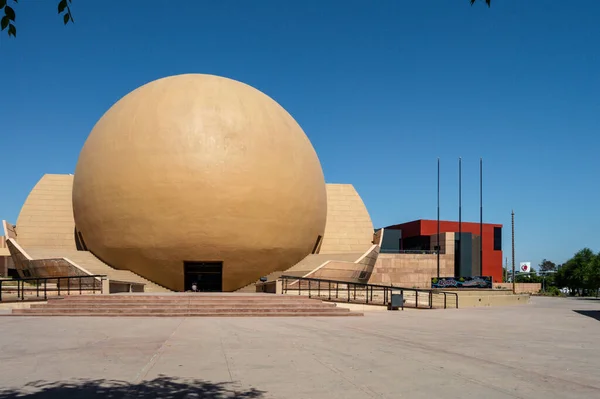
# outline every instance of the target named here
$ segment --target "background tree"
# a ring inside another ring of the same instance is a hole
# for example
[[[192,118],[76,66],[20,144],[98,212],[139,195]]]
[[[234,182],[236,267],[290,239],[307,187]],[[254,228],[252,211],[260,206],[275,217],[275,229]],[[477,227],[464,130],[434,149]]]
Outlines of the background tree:
[[[589,288],[595,296],[598,296],[600,289],[600,251],[594,258],[591,262],[588,268],[588,284]]]
[[[16,17],[15,10],[11,7],[10,3],[18,3],[18,0],[0,0],[0,15],[4,14],[0,20],[0,27],[2,31],[6,30],[8,27],[8,36],[16,37],[17,30],[15,25]],[[71,0],[60,0],[58,3],[58,14],[62,16],[65,25],[70,22],[74,23],[70,7]]]
[[[600,287],[600,254],[595,254],[588,248],[584,248],[576,253],[574,256],[561,266],[556,274],[556,279],[555,284],[559,287],[567,287],[572,295],[581,295],[590,294],[597,295]]]
[[[544,273],[554,271],[556,271],[556,264],[553,262],[546,259],[544,259],[539,265],[539,269],[540,273]]]
[[[515,275],[515,282],[518,283],[539,283],[543,280],[542,279],[537,273],[533,268],[530,273],[520,273]]]
[[[0,27],[2,31],[6,30],[8,27],[8,36],[16,37],[17,30],[15,25],[16,13],[9,3],[18,3],[18,0],[0,0],[0,15],[4,15],[0,19]],[[63,16],[63,21],[65,25],[74,22],[70,7],[71,0],[60,0],[58,3],[58,13]],[[491,0],[482,0],[490,7],[491,5]],[[472,6],[477,0],[469,0]]]

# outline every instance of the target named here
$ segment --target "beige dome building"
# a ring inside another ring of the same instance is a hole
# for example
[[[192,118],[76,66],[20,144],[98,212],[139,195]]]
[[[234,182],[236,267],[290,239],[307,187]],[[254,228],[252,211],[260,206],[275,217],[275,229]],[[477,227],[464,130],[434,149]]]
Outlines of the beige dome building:
[[[264,276],[274,280],[283,273],[295,275],[367,282],[378,255],[381,234],[374,238],[373,226],[367,210],[353,186],[348,184],[326,184],[317,154],[302,129],[289,113],[267,95],[243,83],[213,75],[188,74],[159,79],[132,91],[111,107],[95,125],[81,151],[74,175],[44,175],[29,195],[15,225],[4,222],[0,246],[9,250],[15,267],[21,276],[103,275],[110,281],[110,291],[139,290],[156,292],[189,290],[193,281],[204,291],[253,290],[255,281]]]
[[[325,182],[318,158],[309,140],[294,119],[270,97],[247,85],[230,79],[208,75],[191,74],[168,77],[146,84],[127,95],[110,108],[93,129],[82,150],[77,164],[73,186],[73,207],[75,223],[88,249],[105,262],[117,268],[130,270],[174,290],[183,290],[186,274],[189,285],[194,280],[221,288],[226,291],[236,289],[286,265],[295,264],[309,254],[324,231],[327,211]]]

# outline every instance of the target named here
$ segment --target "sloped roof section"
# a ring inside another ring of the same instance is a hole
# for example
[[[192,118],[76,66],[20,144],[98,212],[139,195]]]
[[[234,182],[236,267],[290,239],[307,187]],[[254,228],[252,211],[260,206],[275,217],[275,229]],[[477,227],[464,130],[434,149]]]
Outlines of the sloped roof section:
[[[362,253],[368,250],[372,245],[374,230],[370,216],[365,205],[352,184],[327,184],[327,218],[323,241],[320,248],[319,254]]]
[[[31,191],[24,204],[18,217],[16,226],[18,243],[25,247],[76,249],[74,230],[75,226],[73,214],[72,197],[73,175],[45,174]]]

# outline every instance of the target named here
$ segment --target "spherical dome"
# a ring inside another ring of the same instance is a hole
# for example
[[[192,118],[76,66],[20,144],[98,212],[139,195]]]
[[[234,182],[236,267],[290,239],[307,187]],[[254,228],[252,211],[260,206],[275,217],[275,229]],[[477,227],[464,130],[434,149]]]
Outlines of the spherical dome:
[[[230,79],[210,75],[188,74],[159,79],[134,90],[111,107],[96,124],[82,149],[75,171],[73,190],[73,208],[76,226],[89,250],[106,263],[118,269],[127,269],[174,290],[184,290],[184,262],[222,262],[222,290],[231,291],[244,286],[271,272],[288,268],[310,253],[324,230],[327,204],[324,178],[318,158],[310,142],[297,122],[274,100],[250,86]]]

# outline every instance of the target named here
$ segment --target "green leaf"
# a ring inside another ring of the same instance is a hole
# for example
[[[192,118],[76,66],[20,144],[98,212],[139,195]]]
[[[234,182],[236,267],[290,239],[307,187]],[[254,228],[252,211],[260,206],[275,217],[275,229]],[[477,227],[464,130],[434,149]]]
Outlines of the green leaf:
[[[4,16],[0,21],[0,26],[1,30],[2,30],[6,29],[9,24],[9,20],[8,16]]]
[[[0,8],[4,8],[5,5],[6,7],[6,0],[0,0]]]
[[[16,29],[15,25],[11,24],[10,23],[8,30],[8,35],[11,36],[16,37]]]
[[[14,21],[16,16],[15,13],[15,12],[11,7],[7,5],[4,9],[5,10],[5,14],[10,20]]]
[[[70,14],[68,13],[66,13],[63,18],[64,23],[65,25],[69,22],[70,16]]]
[[[61,0],[58,5],[58,12],[59,14],[63,12],[67,6],[67,1],[65,0]]]

